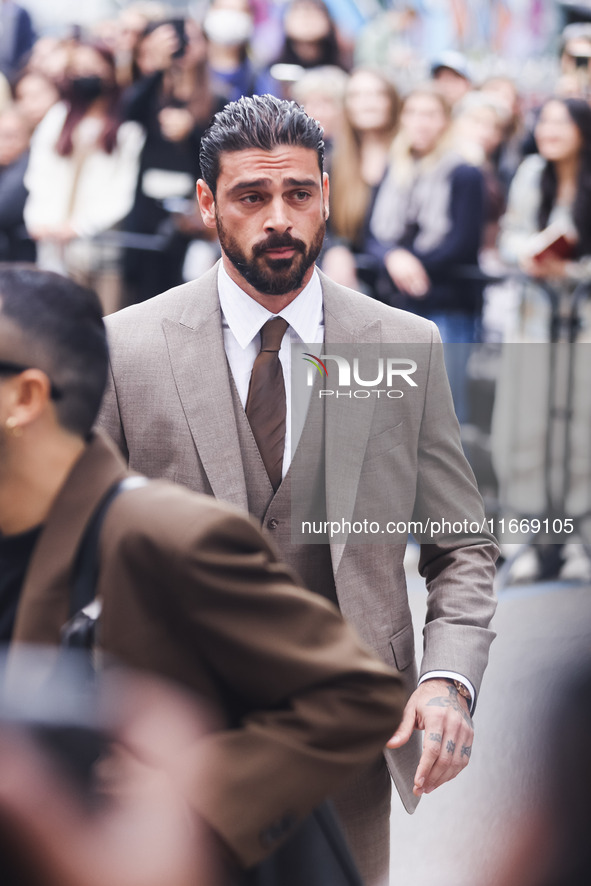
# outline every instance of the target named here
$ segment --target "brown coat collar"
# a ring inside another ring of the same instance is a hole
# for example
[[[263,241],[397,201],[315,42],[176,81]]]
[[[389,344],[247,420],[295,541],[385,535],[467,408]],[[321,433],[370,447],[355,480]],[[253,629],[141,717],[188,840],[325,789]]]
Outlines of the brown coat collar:
[[[97,506],[109,488],[129,473],[126,465],[114,446],[102,432],[96,432],[76,463],[53,503],[29,566],[19,606],[13,639],[18,642],[25,635],[29,642],[54,644],[59,641],[59,632],[68,615],[69,584],[77,550],[87,525]]]

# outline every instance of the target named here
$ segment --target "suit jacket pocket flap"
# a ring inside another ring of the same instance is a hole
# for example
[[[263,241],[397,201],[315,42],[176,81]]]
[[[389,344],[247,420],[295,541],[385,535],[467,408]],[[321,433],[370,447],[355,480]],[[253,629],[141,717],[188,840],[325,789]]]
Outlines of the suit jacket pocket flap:
[[[376,435],[369,438],[366,449],[364,459],[365,464],[377,457],[381,456],[400,445],[403,440],[405,422],[401,421],[393,427],[385,429]]]
[[[396,667],[398,670],[402,671],[414,662],[415,657],[414,642],[414,631],[411,623],[403,628],[390,638],[390,643]]]

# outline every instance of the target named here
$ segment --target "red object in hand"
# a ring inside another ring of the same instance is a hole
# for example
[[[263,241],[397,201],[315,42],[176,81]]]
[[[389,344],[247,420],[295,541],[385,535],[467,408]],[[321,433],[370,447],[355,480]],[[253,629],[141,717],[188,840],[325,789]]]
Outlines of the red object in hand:
[[[576,234],[572,229],[566,229],[562,224],[553,223],[532,238],[528,252],[530,259],[541,263],[549,259],[568,260],[574,256],[577,241]]]

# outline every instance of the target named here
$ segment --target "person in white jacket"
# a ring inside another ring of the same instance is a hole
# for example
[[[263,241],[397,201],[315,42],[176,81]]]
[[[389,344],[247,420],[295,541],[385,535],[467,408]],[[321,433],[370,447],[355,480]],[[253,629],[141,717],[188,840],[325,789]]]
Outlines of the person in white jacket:
[[[123,306],[119,269],[119,249],[112,239],[98,237],[115,228],[132,207],[138,174],[140,153],[145,133],[136,122],[121,122],[119,89],[116,84],[114,59],[110,51],[97,42],[82,42],[73,49],[64,90],[64,99],[51,108],[34,133],[25,183],[29,193],[24,212],[25,222],[31,237],[37,241],[38,267],[63,273],[98,291],[105,314]]]

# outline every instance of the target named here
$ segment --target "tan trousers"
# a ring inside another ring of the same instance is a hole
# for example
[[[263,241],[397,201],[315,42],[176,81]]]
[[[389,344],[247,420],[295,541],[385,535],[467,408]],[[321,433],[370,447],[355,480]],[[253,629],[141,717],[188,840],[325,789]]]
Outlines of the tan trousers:
[[[333,800],[346,838],[353,857],[356,862],[365,886],[389,886],[389,861],[391,790],[391,778],[384,759],[381,755],[374,764],[351,782]]]

